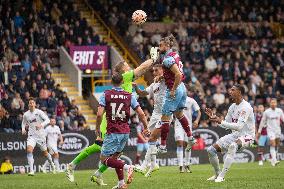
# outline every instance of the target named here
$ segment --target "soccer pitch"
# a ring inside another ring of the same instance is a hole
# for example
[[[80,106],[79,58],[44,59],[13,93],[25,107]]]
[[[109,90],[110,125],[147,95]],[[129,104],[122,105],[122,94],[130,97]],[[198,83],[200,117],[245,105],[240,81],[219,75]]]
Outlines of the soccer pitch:
[[[129,186],[129,188],[138,189],[187,189],[192,188],[196,189],[205,188],[218,189],[229,188],[231,189],[236,188],[265,189],[269,188],[274,189],[284,189],[284,162],[281,162],[277,167],[273,167],[267,162],[261,167],[256,163],[234,164],[228,173],[225,182],[221,183],[217,183],[206,181],[206,179],[212,176],[212,170],[210,165],[193,165],[192,168],[193,173],[178,173],[178,167],[163,167],[158,171],[154,173],[151,178],[146,178],[137,172],[134,176],[134,181]],[[83,171],[75,171],[75,178],[78,184],[71,183],[67,180],[64,173],[54,175],[50,173],[48,174],[39,173],[32,177],[17,174],[13,175],[0,175],[0,188],[3,189],[48,189],[75,189],[80,188],[84,189],[105,188],[112,188],[117,182],[117,178],[114,170],[107,171],[104,175],[104,181],[108,184],[107,186],[99,187],[94,183],[90,182],[90,175],[92,174],[92,170],[87,170]]]

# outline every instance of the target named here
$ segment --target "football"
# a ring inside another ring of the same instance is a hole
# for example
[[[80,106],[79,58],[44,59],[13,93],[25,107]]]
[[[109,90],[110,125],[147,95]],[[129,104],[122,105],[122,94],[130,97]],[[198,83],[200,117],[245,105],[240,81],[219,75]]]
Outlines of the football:
[[[135,10],[137,11],[133,12],[132,16],[132,20],[134,24],[140,25],[146,22],[147,18],[147,14],[142,10]]]

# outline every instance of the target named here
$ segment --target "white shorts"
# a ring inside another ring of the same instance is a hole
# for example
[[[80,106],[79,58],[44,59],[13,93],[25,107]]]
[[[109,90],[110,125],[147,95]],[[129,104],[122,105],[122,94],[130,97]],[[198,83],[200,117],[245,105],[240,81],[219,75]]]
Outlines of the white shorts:
[[[158,123],[161,121],[161,116],[163,115],[155,113],[153,111],[153,113],[150,119],[149,123],[149,127],[148,127],[150,131],[152,131],[156,128],[160,128],[162,126]]]
[[[48,144],[47,146],[50,154],[52,155],[52,154],[56,153],[57,155],[58,151],[57,144]]]
[[[46,139],[44,138],[39,138],[31,136],[29,136],[27,140],[27,146],[32,146],[33,148],[37,145],[39,146],[42,151],[46,151],[47,150]]]
[[[223,153],[227,152],[228,149],[230,145],[234,142],[239,139],[242,143],[242,147],[238,150],[242,150],[242,149],[250,146],[254,141],[254,137],[253,137],[249,135],[242,136],[240,137],[232,133],[224,136],[219,139],[216,143],[221,149]]]
[[[183,141],[188,142],[188,138],[182,126],[178,120],[177,121],[176,119],[174,128],[175,130],[175,141]]]
[[[274,140],[278,138],[280,138],[281,134],[281,129],[280,131],[274,130],[268,130],[267,128],[267,135],[269,139],[270,140]]]

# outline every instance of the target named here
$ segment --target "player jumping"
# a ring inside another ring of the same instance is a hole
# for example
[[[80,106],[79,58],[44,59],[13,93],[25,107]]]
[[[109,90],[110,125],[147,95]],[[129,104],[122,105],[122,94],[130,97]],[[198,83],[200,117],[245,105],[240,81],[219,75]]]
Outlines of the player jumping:
[[[234,161],[235,156],[237,151],[249,146],[253,144],[255,136],[255,120],[254,116],[253,109],[249,103],[243,99],[244,91],[244,87],[236,83],[228,92],[230,97],[234,103],[230,106],[227,114],[224,120],[214,114],[212,110],[207,107],[205,111],[209,117],[210,121],[217,122],[219,126],[223,128],[232,130],[232,133],[220,138],[217,142],[208,148],[207,151],[209,156],[209,160],[215,171],[215,175],[206,180],[209,180],[207,181],[223,182],[225,175],[231,166]],[[220,170],[219,161],[217,154],[217,152],[227,153],[224,163],[222,171]]]
[[[151,59],[148,60],[144,62],[139,66],[133,70],[130,67],[125,61],[122,61],[117,64],[114,69],[114,72],[122,74],[123,79],[123,83],[121,84],[121,88],[125,91],[131,93],[132,93],[132,82],[143,75],[152,65],[154,63],[155,63],[158,57],[158,53],[157,51],[158,49],[153,47],[150,51]],[[73,183],[75,179],[74,176],[74,171],[77,165],[86,158],[94,153],[102,151],[101,150],[101,143],[102,142],[98,141],[96,143],[86,148],[78,155],[74,158],[72,162],[67,165],[66,175],[68,180]],[[91,178],[92,181],[97,183],[99,185],[105,185],[100,175],[107,170],[106,166],[102,164],[97,171]],[[105,114],[102,121],[101,126],[102,139],[104,139],[104,136],[106,132],[106,124],[107,126]]]
[[[103,164],[109,167],[115,168],[118,178],[118,185],[113,188],[128,188],[124,181],[124,170],[127,171],[127,182],[129,185],[132,181],[133,177],[134,166],[125,164],[124,162],[118,159],[119,156],[124,148],[125,145],[128,140],[130,131],[129,123],[128,122],[130,118],[130,107],[135,110],[138,116],[144,127],[143,134],[148,134],[147,121],[144,113],[136,99],[135,96],[130,93],[123,91],[123,89],[119,87],[123,80],[122,76],[118,73],[114,73],[112,77],[112,82],[114,86],[114,89],[105,91],[101,97],[99,102],[100,106],[99,106],[97,114],[96,135],[101,136],[100,130],[100,126],[104,112],[106,112],[107,124],[107,132],[102,146],[100,158]]]
[[[151,134],[149,141],[150,149],[154,150],[150,153],[155,155],[155,147],[157,139],[161,132],[161,144],[159,147],[159,153],[167,153],[166,142],[169,131],[170,121],[173,114],[174,114],[181,124],[186,134],[189,138],[189,145],[193,146],[194,140],[189,125],[188,119],[184,116],[183,111],[185,104],[187,95],[185,86],[183,82],[184,77],[182,68],[183,66],[181,62],[178,54],[173,48],[177,47],[177,43],[173,35],[169,36],[161,39],[160,43],[159,48],[161,55],[161,63],[163,67],[164,74],[163,74],[167,88],[165,98],[165,102],[162,108],[162,116],[159,125]]]
[[[33,151],[35,146],[38,145],[43,153],[43,154],[51,165],[53,172],[55,172],[55,165],[52,161],[52,156],[48,153],[47,149],[46,140],[46,136],[44,128],[45,127],[50,123],[50,121],[47,115],[42,111],[36,108],[36,103],[34,99],[30,97],[29,102],[29,109],[28,111],[24,113],[23,117],[22,126],[22,134],[25,135],[26,133],[26,125],[28,130],[27,147],[27,155],[28,163],[30,168],[30,172],[28,174],[29,176],[33,176],[35,175],[34,168],[34,164]]]
[[[156,128],[156,132],[161,130],[157,128],[156,127],[161,119],[162,113],[162,109],[164,102],[164,97],[166,92],[167,86],[166,88],[165,82],[163,78],[163,72],[162,65],[160,64],[156,64],[153,68],[153,74],[155,78],[153,83],[143,91],[139,89],[136,85],[134,85],[136,91],[139,96],[144,96],[148,95],[153,99],[154,103],[154,108],[149,124],[148,128],[152,133]],[[159,169],[158,163],[157,165],[156,162],[156,154],[152,154],[151,155],[152,151],[157,151],[156,146],[157,145],[152,145],[151,147],[152,149],[148,148],[147,153],[146,151],[145,159],[141,166],[136,166],[136,171],[140,172],[141,173],[147,177],[151,175],[151,171],[152,172]],[[147,171],[148,166],[149,170]]]
[[[280,126],[281,120],[284,121],[284,116],[283,111],[279,108],[277,108],[277,100],[273,98],[270,102],[270,108],[265,111],[264,111],[263,115],[258,131],[257,137],[259,137],[263,128],[266,126],[267,128],[267,134],[270,141],[270,147],[271,161],[271,165],[274,166],[278,164],[280,162],[278,161],[277,160],[277,150],[276,150],[279,146],[280,144],[281,128]]]

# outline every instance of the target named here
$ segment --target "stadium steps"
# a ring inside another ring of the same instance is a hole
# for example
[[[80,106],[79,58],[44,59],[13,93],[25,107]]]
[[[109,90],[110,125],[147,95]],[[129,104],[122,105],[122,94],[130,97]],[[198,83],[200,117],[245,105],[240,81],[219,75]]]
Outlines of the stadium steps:
[[[55,81],[56,84],[60,84],[60,88],[67,93],[68,97],[69,97],[70,101],[74,99],[75,99],[76,104],[85,117],[87,121],[87,125],[92,129],[95,128],[96,118],[96,117],[93,110],[89,105],[87,101],[82,98],[82,97],[78,95],[78,91],[72,82],[66,74],[62,73],[52,73],[52,76]]]

